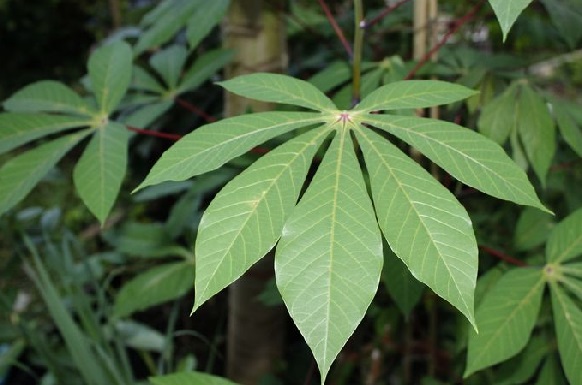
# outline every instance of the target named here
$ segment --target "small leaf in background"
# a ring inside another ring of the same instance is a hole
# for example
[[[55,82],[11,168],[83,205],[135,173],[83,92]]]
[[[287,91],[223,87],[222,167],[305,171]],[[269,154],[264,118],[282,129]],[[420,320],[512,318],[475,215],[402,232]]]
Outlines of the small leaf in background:
[[[307,126],[321,121],[322,115],[314,113],[288,112],[264,112],[225,119],[218,122],[205,125],[188,134],[167,150],[151,169],[147,177],[136,190],[165,181],[182,181],[218,168],[228,161],[247,152],[256,146],[268,140],[297,128]]]
[[[515,165],[500,146],[473,131],[452,123],[432,119],[413,117],[399,117],[387,115],[367,115],[364,119],[367,123],[380,128],[400,138],[419,150],[427,157],[444,169],[458,180],[468,185],[495,197],[547,211],[537,196],[525,173]]]
[[[551,351],[549,343],[542,338],[536,337],[532,337],[524,351],[517,356],[501,364],[495,372],[495,385],[518,385],[530,383],[529,380],[534,376],[542,361]]]
[[[67,86],[59,82],[47,80],[34,83],[23,88],[14,94],[2,104],[6,110],[18,112],[60,112],[78,114],[91,116],[94,112],[90,106],[79,96]]]
[[[517,18],[522,12],[533,0],[489,0],[489,4],[490,3],[496,15],[500,25],[503,32],[503,36],[504,42],[510,30]]]
[[[149,380],[153,385],[238,385],[223,378],[210,375],[205,373],[195,372],[182,372],[178,373],[174,373],[169,375],[157,377],[150,377]]]
[[[582,24],[582,4],[577,0],[541,0],[550,15],[552,21],[564,39],[568,44],[573,49],[582,36],[582,29],[578,27]]]
[[[384,246],[384,264],[382,272],[382,280],[393,300],[405,316],[408,317],[413,309],[419,302],[423,293],[425,286],[413,277],[406,266],[394,253],[388,246]]]
[[[65,130],[77,127],[88,126],[92,123],[86,118],[41,114],[9,113],[0,113],[0,154],[11,150],[19,146],[47,135],[59,133]]]
[[[235,51],[221,49],[217,49],[205,53],[195,61],[188,71],[184,74],[176,92],[182,93],[194,89],[207,80],[232,60]]]
[[[187,24],[186,37],[191,48],[196,47],[222,19],[225,15],[229,6],[230,0],[213,0],[206,2],[200,6],[196,12]]]
[[[217,195],[206,210],[199,225],[196,247],[196,283],[194,311],[204,302],[237,279],[272,248],[280,237],[285,223],[295,206],[314,156],[330,129],[317,129],[306,133],[281,145],[261,158],[226,185]],[[215,242],[220,238],[220,243]]]
[[[556,139],[554,122],[545,102],[537,92],[528,86],[524,85],[520,89],[517,105],[517,111],[519,115],[517,122],[518,133],[530,163],[542,184],[545,186],[546,176],[553,159],[556,148]]]
[[[164,91],[164,87],[155,78],[142,68],[138,66],[134,66],[132,70],[132,79],[130,87],[131,89],[147,91],[155,93],[160,93]]]
[[[173,45],[157,52],[150,57],[150,64],[161,76],[170,90],[174,89],[177,85],[187,58],[188,52],[183,46],[177,45]]]
[[[479,332],[469,331],[468,359],[467,366],[464,376],[466,377],[477,371],[498,363],[512,357],[518,353],[526,346],[536,322],[540,307],[544,286],[543,275],[539,269],[527,268],[519,268],[507,272],[488,293],[475,313]]]
[[[198,8],[204,7],[204,0],[175,1],[170,0],[161,3],[143,18],[143,24],[148,26],[140,36],[134,48],[135,57],[151,48],[162,45],[171,39],[179,30],[183,28],[190,18]]]
[[[51,141],[41,145],[34,149],[25,152],[12,158],[0,167],[0,215],[4,213],[23,199],[32,189],[55,165],[70,149],[91,132],[87,130],[77,133],[68,135]]]
[[[124,42],[120,41],[115,43],[101,47],[92,53],[88,63],[88,70],[92,88],[102,113],[109,114],[113,112],[125,94],[131,81],[132,73],[132,54],[130,46]]]
[[[125,317],[133,313],[167,301],[176,299],[183,295],[193,288],[192,283],[194,279],[194,266],[188,263],[173,263],[158,266],[138,275],[124,285],[115,298],[113,313],[115,317]]]
[[[98,128],[92,139],[75,167],[73,175],[75,186],[80,196],[86,205],[103,225],[118,195],[126,171],[127,161],[127,148],[129,136],[129,132],[122,124],[112,122]]]
[[[575,151],[578,156],[582,157],[582,114],[579,113],[580,106],[573,104],[567,104],[563,102],[557,102],[552,104],[552,110],[556,119],[556,122],[561,133],[566,143]]]
[[[314,86],[308,82],[285,75],[277,74],[258,73],[256,74],[244,75],[236,78],[218,83],[227,90],[240,96],[261,101],[301,106],[309,109],[318,110],[336,110],[335,104],[326,96]]]
[[[337,132],[310,185],[283,229],[283,233],[276,250],[275,267],[277,285],[290,314],[312,351],[319,367],[322,385],[333,361],[364,316],[377,290],[383,262],[381,236],[357,158],[355,154],[349,130]]]
[[[516,87],[509,87],[500,95],[485,105],[483,108],[477,124],[480,132],[485,136],[501,145],[505,143],[509,136],[512,130],[514,130],[517,122],[517,116],[515,112],[516,98]]]
[[[582,312],[578,306],[570,298],[567,293],[560,288],[557,284],[551,284],[551,288],[552,304],[556,333],[558,341],[558,349],[564,370],[568,379],[571,384],[582,384]]]
[[[561,222],[555,226],[549,237],[546,247],[546,258],[548,263],[562,263],[582,255],[582,209],[579,209],[571,214]]]
[[[362,100],[362,102],[355,107],[355,110],[365,112],[380,110],[393,110],[422,108],[439,105],[452,103],[474,95],[477,92],[465,87],[447,82],[434,80],[410,80],[408,81],[398,81],[378,88]]]
[[[172,245],[171,240],[163,224],[157,223],[142,223],[128,222],[123,227],[116,243],[116,247],[120,252],[139,257],[157,257],[162,256],[167,249]]]
[[[537,380],[536,385],[567,385],[562,368],[558,359],[555,354],[552,354],[547,357],[543,365]]]
[[[474,311],[473,304],[477,273],[477,246],[470,220],[467,213],[453,195],[416,163],[385,139],[365,127],[357,131],[357,137],[363,152],[370,179],[372,194],[380,227],[391,248],[405,263],[415,278],[429,286],[435,293],[448,301],[465,315],[474,326]]]
[[[517,222],[514,238],[514,245],[517,251],[522,251],[530,250],[545,243],[553,224],[553,217],[548,213],[532,208],[525,208],[522,212]]]
[[[139,323],[132,321],[123,321],[119,320],[114,323],[114,327],[116,331],[116,338],[120,338],[124,345],[139,350],[145,350],[158,352],[162,352],[166,347],[168,339],[165,335],[145,324]]]
[[[351,76],[351,70],[349,65],[344,61],[337,61],[328,65],[318,73],[311,77],[308,81],[322,92],[327,92],[349,80]]]

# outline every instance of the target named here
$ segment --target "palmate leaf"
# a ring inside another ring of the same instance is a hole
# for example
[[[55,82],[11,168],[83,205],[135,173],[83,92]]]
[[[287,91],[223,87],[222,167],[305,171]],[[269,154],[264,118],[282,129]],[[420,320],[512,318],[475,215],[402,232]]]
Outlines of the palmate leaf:
[[[408,317],[413,308],[417,305],[421,298],[425,286],[413,277],[406,266],[394,253],[390,248],[384,247],[384,266],[382,272],[382,280],[391,296],[393,300],[397,305],[405,316]]]
[[[464,376],[466,377],[477,371],[505,360],[515,355],[525,347],[536,322],[537,316],[540,308],[544,285],[543,275],[539,269],[529,268],[521,268],[509,271],[500,279],[487,295],[477,310],[476,317],[479,329],[479,335],[471,330],[469,335],[468,362]]]
[[[181,181],[206,172],[214,170],[233,158],[242,155],[261,143],[292,130],[322,121],[321,115],[316,113],[286,112],[266,112],[240,116],[205,125],[187,135],[167,150],[153,167],[147,177],[136,190],[151,185],[166,181]]]
[[[43,114],[30,114],[9,112],[0,114],[0,154],[11,150],[36,139],[52,134],[59,133],[65,130],[77,127],[87,126],[91,124],[91,119],[87,118],[66,116],[62,116]]]
[[[463,313],[471,323],[475,325],[473,303],[477,272],[477,245],[468,215],[452,194],[441,185],[416,163],[402,153],[385,139],[368,129],[357,130],[357,137],[361,146],[369,173],[373,199],[380,227],[391,248],[405,263],[415,278],[426,284],[436,293],[448,301]]]
[[[241,76],[234,79],[217,83],[227,90],[241,96],[261,101],[295,105],[304,107],[309,109],[325,111],[328,110],[336,110],[336,107],[332,101],[314,86],[308,82],[290,77],[285,75],[275,74],[250,74],[252,75]]]
[[[495,143],[472,131],[452,123],[431,119],[412,117],[399,117],[387,115],[368,115],[363,119],[370,124],[383,129],[414,146],[426,156],[460,181],[495,197],[508,200],[523,205],[529,205],[547,211],[537,197],[524,172],[510,160],[501,147]]]
[[[558,342],[558,348],[566,376],[571,384],[578,384],[582,383],[582,370],[580,370],[582,363],[582,311],[557,284],[551,284],[552,305],[555,325]]]
[[[76,188],[80,196],[86,205],[102,224],[104,223],[118,195],[122,181],[125,175],[127,163],[127,148],[129,136],[129,132],[122,124],[111,122],[98,129],[75,167],[73,175]]]
[[[517,117],[515,113],[516,93],[516,86],[510,86],[500,95],[484,106],[478,121],[478,126],[479,130],[482,134],[500,145],[504,144],[508,138],[517,121]]]
[[[273,247],[280,236],[284,225],[295,205],[313,157],[330,129],[315,129],[280,146],[261,158],[222,189],[205,212],[199,226],[196,248],[196,265],[195,302],[193,312],[204,302],[238,278]]]
[[[489,4],[490,3],[495,13],[500,24],[501,28],[503,32],[503,39],[505,40],[512,26],[518,17],[522,12],[533,0],[489,0]]]
[[[34,83],[23,88],[17,92],[4,102],[3,105],[6,110],[18,112],[60,112],[78,114],[92,116],[94,113],[93,109],[78,95],[72,89],[59,82],[46,80]]]
[[[578,209],[557,225],[553,229],[546,244],[546,259],[548,263],[562,263],[570,260],[576,257],[582,256],[582,209]]]
[[[14,157],[4,164],[0,170],[0,215],[4,213],[24,198],[30,191],[54,166],[70,149],[86,136],[90,134],[92,130],[86,130],[81,132],[68,135],[41,145],[34,149]]]
[[[410,80],[408,81],[398,81],[379,88],[363,99],[361,103],[356,106],[356,110],[366,112],[380,110],[392,110],[422,108],[444,104],[452,103],[467,98],[477,93],[474,90],[458,85],[442,81],[432,80]]]
[[[138,66],[134,66],[132,72],[132,77],[131,88],[134,89],[147,91],[155,93],[160,93],[164,91],[164,87],[155,78],[142,68]]]
[[[186,73],[177,88],[177,92],[185,92],[193,89],[197,87],[217,72],[229,62],[231,61],[234,54],[232,50],[217,49],[206,53],[197,59],[191,67]]]
[[[557,102],[552,104],[552,110],[556,120],[559,129],[566,143],[575,151],[577,155],[582,157],[582,114],[579,113],[579,106],[575,104],[567,104],[563,102]]]
[[[126,43],[121,41],[101,47],[94,52],[89,59],[88,66],[89,75],[92,89],[95,94],[97,101],[102,113],[109,114],[113,112],[126,92],[131,81],[132,61],[132,54],[130,46]]]
[[[285,226],[276,252],[275,267],[277,286],[292,318],[313,352],[321,374],[322,385],[334,359],[363,317],[377,289],[383,261],[381,237],[357,158],[354,153],[352,141],[348,129],[337,133],[313,180]]]

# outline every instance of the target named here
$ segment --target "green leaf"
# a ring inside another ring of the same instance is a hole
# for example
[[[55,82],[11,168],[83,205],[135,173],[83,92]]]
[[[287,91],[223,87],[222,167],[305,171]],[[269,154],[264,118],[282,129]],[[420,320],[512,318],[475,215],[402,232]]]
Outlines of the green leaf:
[[[380,110],[392,110],[422,108],[451,103],[468,98],[477,93],[474,90],[458,85],[442,81],[432,80],[411,80],[407,81],[397,81],[377,89],[362,100],[362,102],[356,106],[355,110],[366,112]]]
[[[546,259],[548,263],[562,263],[582,255],[582,209],[578,209],[557,225],[554,228],[549,237],[546,247]]]
[[[139,350],[146,350],[161,353],[167,348],[168,342],[168,338],[160,332],[145,324],[139,323],[132,321],[123,321],[119,320],[113,324],[117,334],[115,338],[119,338],[124,345]]]
[[[527,86],[521,86],[520,93],[516,109],[518,114],[517,125],[519,135],[523,144],[524,149],[531,164],[540,181],[545,185],[546,175],[552,162],[553,157],[556,150],[556,143],[554,122],[543,99],[534,90]]]
[[[524,172],[510,159],[499,145],[470,130],[452,123],[430,119],[414,117],[398,117],[387,115],[367,115],[362,119],[367,123],[385,130],[410,144],[457,179],[490,195],[520,204],[529,205],[547,211],[537,197],[533,187],[529,182]]]
[[[256,146],[268,140],[297,128],[313,124],[322,121],[322,115],[314,113],[288,112],[266,112],[235,117],[202,126],[184,137],[166,151],[152,168],[148,176],[136,190],[151,185],[166,181],[181,181],[189,178],[218,168],[228,161],[247,152]]]
[[[566,143],[575,151],[577,155],[582,157],[582,127],[581,129],[582,122],[576,122],[573,116],[569,113],[571,109],[579,109],[579,105],[569,105],[565,106],[561,103],[552,103],[552,109],[555,116],[558,127]]]
[[[131,81],[132,73],[132,54],[130,46],[124,42],[118,42],[104,46],[94,51],[89,59],[88,68],[91,85],[102,113],[109,113],[113,112],[125,94]]]
[[[91,132],[90,129],[79,133],[72,134],[46,143],[26,152],[14,157],[4,164],[0,170],[0,215],[4,213],[24,198],[32,189],[54,166],[72,147]]]
[[[501,28],[503,32],[503,40],[505,41],[510,30],[517,18],[522,12],[533,0],[489,0],[489,4],[490,3],[495,13],[500,24]]]
[[[566,376],[571,384],[582,384],[582,378],[582,347],[582,312],[580,309],[558,285],[551,285],[552,305],[555,325],[558,342],[558,348]]]
[[[158,266],[140,274],[125,284],[115,298],[113,313],[115,317],[125,317],[137,311],[140,311],[167,301],[177,299],[192,289],[192,282],[194,279],[194,266],[187,263],[172,263]]]
[[[543,275],[539,269],[527,268],[519,268],[507,272],[488,293],[476,312],[476,317],[480,334],[470,331],[469,338],[468,359],[465,377],[477,371],[505,360],[517,354],[526,346],[537,319],[544,287]]]
[[[196,274],[194,311],[203,303],[238,278],[271,249],[279,238],[285,223],[295,206],[313,157],[325,137],[329,133],[329,129],[318,129],[311,131],[280,146],[261,158],[223,188],[205,212],[199,226],[196,248]]]
[[[134,256],[143,257],[158,257],[164,255],[167,250],[171,250],[172,242],[163,224],[159,223],[143,223],[129,222],[124,225],[116,244],[116,248],[121,252]]]
[[[234,53],[230,50],[217,49],[206,53],[196,60],[192,66],[183,77],[183,79],[177,88],[177,92],[180,93],[195,89],[197,87],[217,72],[228,63],[232,60]]]
[[[34,83],[25,87],[14,94],[7,100],[3,103],[4,109],[17,112],[61,112],[78,114],[91,116],[94,112],[92,108],[79,96],[72,90],[64,84],[54,81],[47,80]]]
[[[495,375],[495,385],[518,385],[531,383],[527,381],[533,377],[540,365],[543,359],[547,356],[550,351],[550,347],[547,341],[541,338],[532,337],[527,346],[521,354],[501,364]]]
[[[282,236],[277,247],[275,266],[277,285],[290,314],[311,349],[318,364],[323,384],[331,364],[363,317],[377,290],[383,262],[381,237],[359,165],[348,129],[337,133],[305,194],[284,227]]]
[[[229,91],[243,97],[261,101],[285,104],[290,104],[304,107],[315,110],[337,110],[333,102],[313,85],[305,81],[293,78],[289,76],[278,74],[257,73],[253,74],[240,76],[233,79],[217,83]]]
[[[582,279],[582,263],[572,263],[570,264],[563,264],[559,265],[560,271],[561,271],[566,274],[572,276]]]
[[[552,216],[545,212],[531,208],[526,208],[521,214],[518,220],[515,233],[514,243],[516,250],[521,251],[530,250],[540,245],[544,244],[553,225]]]
[[[516,124],[517,117],[515,113],[516,97],[516,87],[509,87],[501,94],[484,106],[477,124],[480,132],[485,136],[501,145],[505,143]]]
[[[123,123],[131,127],[137,127],[137,128],[150,126],[153,122],[169,110],[173,105],[173,101],[163,101],[165,102],[156,103],[147,105],[135,111],[129,115],[123,117]]]
[[[148,14],[148,19],[144,18],[145,24],[151,24],[149,28],[142,33],[134,49],[136,56],[148,49],[164,44],[174,36],[182,28],[197,9],[206,6],[202,0],[193,0],[183,1],[180,0],[176,1],[166,1],[167,6],[154,9],[155,12]]]
[[[582,23],[582,6],[578,0],[542,0],[542,1],[549,13],[552,21],[564,39],[569,44],[570,48],[574,48],[582,36],[582,31],[579,27]]]
[[[546,360],[541,370],[537,380],[536,385],[567,385],[564,376],[563,371],[557,358],[552,353]]]
[[[199,7],[198,11],[192,16],[187,24],[186,36],[190,47],[194,48],[200,43],[225,15],[231,0],[212,0]]]
[[[391,248],[408,267],[414,277],[428,286],[437,294],[448,301],[465,315],[474,326],[474,312],[473,305],[477,271],[477,246],[470,220],[465,210],[448,190],[447,190],[416,163],[402,153],[393,145],[371,130],[362,128],[357,133],[369,173],[373,199],[380,227]]]
[[[165,49],[159,51],[150,57],[150,64],[161,76],[166,83],[169,89],[174,89],[177,85],[188,54],[187,50],[183,46],[177,45],[173,45]]]
[[[560,283],[566,288],[576,297],[581,301],[582,301],[582,282],[580,279],[576,279],[569,276],[563,276],[559,278]]]
[[[308,81],[322,92],[327,92],[349,80],[351,76],[351,72],[350,67],[346,61],[336,61],[326,66],[326,67],[321,71],[311,77]]]
[[[153,385],[236,385],[236,384],[220,377],[216,377],[205,373],[193,372],[180,372],[158,377],[150,377],[149,380]]]
[[[132,77],[131,88],[134,89],[148,91],[156,93],[160,93],[164,92],[164,87],[152,76],[142,68],[138,66],[134,66],[132,72]]]
[[[75,167],[73,175],[75,186],[80,196],[86,205],[103,225],[118,195],[122,181],[125,175],[127,163],[127,151],[129,132],[122,124],[111,122],[98,129]]]
[[[404,263],[395,255],[393,251],[384,246],[384,265],[382,273],[382,279],[391,297],[402,312],[407,317],[420,300],[425,286],[413,277]]]
[[[61,132],[72,128],[91,125],[91,122],[87,119],[75,117],[38,114],[10,113],[2,113],[0,116],[0,154],[11,150],[19,146],[44,136]]]

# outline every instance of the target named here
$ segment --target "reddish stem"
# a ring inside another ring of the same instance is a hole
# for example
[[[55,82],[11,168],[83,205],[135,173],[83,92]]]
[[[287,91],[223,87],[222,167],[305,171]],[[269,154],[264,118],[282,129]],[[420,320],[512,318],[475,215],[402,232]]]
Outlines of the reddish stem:
[[[498,250],[496,250],[487,246],[479,245],[479,248],[484,252],[488,254],[506,262],[512,265],[523,267],[528,266],[525,262],[510,256]]]
[[[126,126],[127,129],[142,135],[146,135],[177,141],[182,138],[182,135],[174,134],[162,133],[155,131],[151,130],[141,129],[134,127],[130,126]]]
[[[201,117],[207,122],[214,122],[217,120],[214,116],[209,115],[204,111],[193,104],[186,101],[176,96],[175,100],[178,104],[187,110],[192,112]]]
[[[351,45],[349,44],[338,24],[324,0],[318,0],[320,5],[326,16],[330,24],[334,30],[341,42],[349,56],[351,58],[353,57],[353,53]]]
[[[371,27],[376,24],[395,10],[404,4],[410,1],[411,0],[402,0],[398,2],[391,5],[387,7],[379,14],[371,20],[368,22],[369,21],[364,21],[362,25],[362,28],[367,28]]]
[[[423,56],[412,70],[408,74],[405,79],[409,80],[414,77],[417,72],[430,60],[432,56],[442,48],[447,42],[461,27],[474,18],[476,14],[482,6],[486,0],[480,0],[467,14],[451,23],[449,30],[438,43],[434,46]]]

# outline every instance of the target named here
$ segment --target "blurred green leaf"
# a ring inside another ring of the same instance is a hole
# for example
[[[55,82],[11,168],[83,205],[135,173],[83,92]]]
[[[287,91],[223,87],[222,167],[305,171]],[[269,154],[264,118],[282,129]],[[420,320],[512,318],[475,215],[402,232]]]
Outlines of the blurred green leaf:
[[[500,25],[503,32],[503,37],[504,42],[512,26],[516,22],[517,18],[522,12],[533,0],[489,0],[489,4],[490,3],[496,15]]]
[[[425,286],[414,278],[406,266],[394,253],[389,247],[384,247],[384,264],[382,272],[382,280],[393,300],[405,316],[409,316],[413,308],[417,305],[421,298]]]
[[[518,220],[514,237],[514,243],[516,250],[521,251],[530,250],[545,243],[553,224],[552,216],[545,212],[531,208],[525,208],[522,212]]]
[[[231,0],[212,0],[199,7],[196,13],[190,19],[187,24],[186,35],[189,44],[191,48],[195,48],[221,20],[225,15]]]
[[[199,372],[183,372],[179,373],[174,373],[169,375],[157,377],[150,377],[149,380],[154,385],[236,385],[235,383],[231,382],[226,379]]]
[[[562,263],[582,255],[582,209],[579,209],[570,215],[554,227],[549,237],[546,247],[546,258],[548,263]]]

